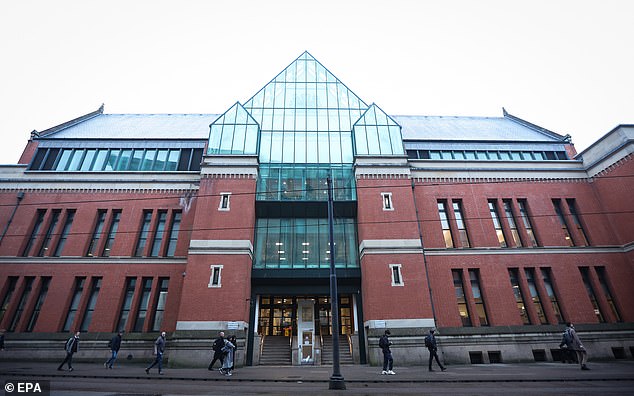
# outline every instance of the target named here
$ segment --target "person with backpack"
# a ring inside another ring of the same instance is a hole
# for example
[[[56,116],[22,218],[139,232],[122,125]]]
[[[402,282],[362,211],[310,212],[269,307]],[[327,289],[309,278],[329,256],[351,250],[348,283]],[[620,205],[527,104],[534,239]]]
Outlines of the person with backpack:
[[[163,331],[159,337],[155,340],[154,347],[154,353],[156,356],[154,360],[151,365],[145,368],[145,373],[149,375],[149,370],[156,365],[158,365],[158,374],[163,375],[162,367],[163,355],[165,350],[166,340],[165,342],[166,333]]]
[[[562,363],[575,363],[574,352],[571,348],[572,346],[572,339],[569,332],[566,329],[562,334],[562,339],[559,345],[561,352],[561,357]]]
[[[104,363],[104,367],[111,369],[113,368],[113,365],[116,359],[121,345],[123,331],[119,331],[109,342],[108,345],[111,351],[111,357]]]
[[[587,360],[587,352],[581,341],[576,333],[575,329],[573,324],[569,322],[567,325],[566,333],[568,333],[566,337],[569,341],[570,344],[569,349],[576,351],[577,359],[580,365],[581,370],[591,370],[586,366]]]
[[[393,375],[397,374],[393,371],[393,359],[390,347],[393,343],[388,339],[391,334],[390,330],[385,330],[384,334],[379,338],[379,346],[383,353],[383,369],[381,373],[383,375]]]
[[[446,369],[441,363],[438,356],[437,351],[437,342],[434,334],[436,329],[430,329],[428,335],[424,338],[425,346],[429,352],[429,357],[428,366],[429,372],[434,371],[432,368],[432,362],[434,358],[441,369],[441,371],[445,371]]]
[[[72,366],[72,358],[74,354],[78,351],[80,332],[78,331],[66,341],[65,346],[66,357],[58,367],[57,370],[62,372],[62,368],[67,362],[68,366],[68,371],[70,372],[74,370]]]
[[[224,333],[225,332],[221,331],[218,337],[213,341],[212,349],[214,352],[213,358],[208,366],[208,370],[213,370],[213,366],[216,361],[219,360],[222,368],[224,358],[223,354],[222,349],[225,345]]]

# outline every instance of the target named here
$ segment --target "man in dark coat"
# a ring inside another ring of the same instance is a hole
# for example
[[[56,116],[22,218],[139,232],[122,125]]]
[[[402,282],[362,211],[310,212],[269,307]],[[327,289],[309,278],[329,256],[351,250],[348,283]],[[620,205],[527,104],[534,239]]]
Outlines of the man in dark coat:
[[[109,346],[111,350],[111,357],[104,363],[104,367],[111,369],[113,368],[113,365],[116,359],[121,345],[122,337],[122,331],[120,331],[109,341]]]
[[[432,362],[434,358],[442,371],[445,371],[446,369],[441,363],[437,354],[437,342],[435,338],[435,329],[430,329],[428,334],[425,338],[425,345],[429,352],[429,358],[428,367],[429,371],[434,371],[432,368]]]
[[[73,371],[72,362],[72,358],[74,354],[78,351],[79,340],[80,336],[80,332],[78,330],[73,336],[68,339],[65,345],[66,356],[62,363],[58,366],[57,370],[62,372],[62,368],[67,362],[68,366],[68,371]]]
[[[383,369],[381,374],[386,375],[392,375],[397,374],[392,370],[393,366],[393,359],[390,347],[392,343],[389,339],[390,334],[391,334],[389,330],[385,330],[384,335],[381,336],[379,340],[379,346],[383,353]]]
[[[154,344],[154,353],[156,357],[150,366],[145,369],[146,374],[149,374],[149,370],[156,365],[158,365],[158,371],[159,375],[163,375],[162,366],[163,355],[165,350],[166,340],[165,342],[166,333],[163,331],[159,337],[158,336]]]
[[[222,349],[225,345],[225,340],[224,336],[225,334],[222,330],[218,336],[215,340],[212,346],[214,353],[213,357],[208,367],[208,370],[213,370],[213,365],[218,359],[222,368],[224,360],[224,352],[222,352]]]

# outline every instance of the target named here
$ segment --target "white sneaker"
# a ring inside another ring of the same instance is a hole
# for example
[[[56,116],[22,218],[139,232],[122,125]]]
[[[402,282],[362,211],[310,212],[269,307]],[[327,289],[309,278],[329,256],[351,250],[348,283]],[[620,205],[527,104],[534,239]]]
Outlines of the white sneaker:
[[[395,375],[396,373],[394,371],[390,370],[387,372],[389,375]]]
[[[383,375],[387,375],[388,373],[388,371],[384,370],[380,373]]]

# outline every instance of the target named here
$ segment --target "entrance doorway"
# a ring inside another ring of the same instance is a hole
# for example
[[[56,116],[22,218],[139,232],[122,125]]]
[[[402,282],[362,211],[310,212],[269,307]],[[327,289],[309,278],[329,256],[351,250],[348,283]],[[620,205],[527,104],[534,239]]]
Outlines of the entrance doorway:
[[[330,298],[323,296],[269,296],[259,296],[258,328],[257,330],[259,335],[285,336],[289,337],[297,333],[298,300],[315,300],[314,309],[315,330],[318,336],[326,336],[331,335],[332,314],[331,309]],[[339,301],[340,323],[339,335],[351,335],[354,331],[352,312],[352,299],[350,295],[339,295]]]

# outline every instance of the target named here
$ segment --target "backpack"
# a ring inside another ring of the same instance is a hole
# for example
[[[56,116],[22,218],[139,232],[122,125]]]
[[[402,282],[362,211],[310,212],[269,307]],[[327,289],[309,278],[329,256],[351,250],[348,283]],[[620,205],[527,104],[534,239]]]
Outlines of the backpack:
[[[72,347],[72,343],[74,342],[74,337],[70,337],[64,344],[64,350],[68,352]]]
[[[573,343],[573,339],[571,333],[567,330],[563,332],[563,333],[561,345],[563,346],[564,345],[567,347],[571,347]]]
[[[379,342],[379,347],[383,349],[387,348],[389,346],[387,337],[384,335],[380,337]]]
[[[430,348],[434,347],[433,346],[431,340],[431,338],[428,334],[424,339],[424,343],[425,347]]]

